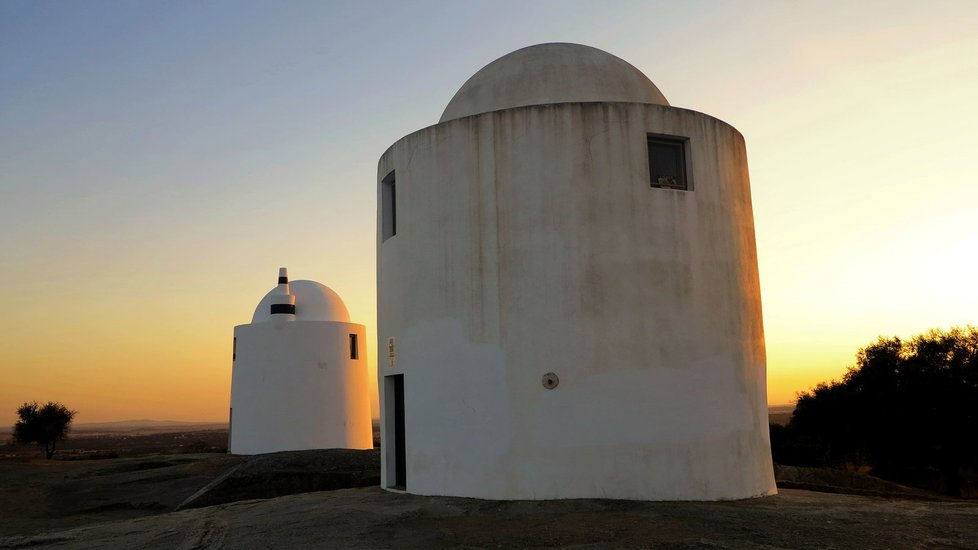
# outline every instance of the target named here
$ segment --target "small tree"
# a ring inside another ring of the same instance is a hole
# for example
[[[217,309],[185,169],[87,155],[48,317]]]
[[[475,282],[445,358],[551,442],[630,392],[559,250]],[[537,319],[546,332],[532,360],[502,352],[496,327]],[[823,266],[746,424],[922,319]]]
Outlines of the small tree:
[[[17,442],[26,444],[35,443],[44,448],[46,458],[51,459],[55,451],[57,442],[65,438],[70,429],[70,425],[76,412],[69,409],[59,402],[49,402],[43,406],[39,406],[37,402],[28,402],[19,407],[17,412],[20,419],[14,426],[14,437]]]

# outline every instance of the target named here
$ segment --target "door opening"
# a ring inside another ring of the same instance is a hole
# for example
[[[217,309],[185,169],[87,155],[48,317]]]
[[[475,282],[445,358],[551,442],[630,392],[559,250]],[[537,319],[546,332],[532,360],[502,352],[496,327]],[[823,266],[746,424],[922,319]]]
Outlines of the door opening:
[[[405,436],[404,375],[389,375],[385,377],[385,415],[386,427],[388,431],[386,441],[388,448],[384,450],[387,473],[387,487],[406,491],[406,455]]]

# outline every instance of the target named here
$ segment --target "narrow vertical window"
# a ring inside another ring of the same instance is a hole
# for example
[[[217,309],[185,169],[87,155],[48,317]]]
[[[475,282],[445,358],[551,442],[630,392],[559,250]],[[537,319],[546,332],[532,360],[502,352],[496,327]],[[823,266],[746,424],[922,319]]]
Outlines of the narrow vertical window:
[[[232,362],[236,360],[236,337],[234,337],[233,340],[232,358]]]
[[[357,334],[349,334],[350,354],[350,359],[359,359],[358,345],[358,341]]]
[[[385,241],[396,234],[397,230],[396,223],[396,189],[395,172],[391,171],[382,181],[381,185],[382,215],[382,234]]]
[[[648,135],[648,155],[650,178],[651,187],[681,190],[689,190],[689,182],[687,166],[686,139]]]

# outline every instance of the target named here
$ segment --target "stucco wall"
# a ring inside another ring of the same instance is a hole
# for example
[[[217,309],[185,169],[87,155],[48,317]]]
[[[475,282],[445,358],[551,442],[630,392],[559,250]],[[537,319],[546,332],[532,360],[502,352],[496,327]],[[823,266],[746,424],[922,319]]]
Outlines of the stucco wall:
[[[450,121],[410,134],[393,145],[380,159],[377,182],[396,169],[397,235],[378,243],[378,337],[383,351],[390,336],[397,337],[394,367],[382,357],[379,366],[382,410],[385,406],[383,376],[404,374],[408,492],[493,498],[541,498],[728,499],[775,492],[767,429],[764,340],[746,155],[742,136],[726,123],[700,113],[666,106],[628,103],[571,103],[509,109]],[[692,170],[690,192],[650,188],[646,143],[648,133],[687,137]],[[544,389],[540,377],[551,371],[561,380],[555,390]],[[383,484],[390,485],[386,462]]]
[[[234,331],[236,346],[232,375],[230,452],[237,454],[253,454],[291,450],[335,448],[373,449],[373,440],[369,404],[365,333],[363,325],[328,321],[271,321],[237,326]],[[350,358],[349,334],[358,334],[359,359]]]

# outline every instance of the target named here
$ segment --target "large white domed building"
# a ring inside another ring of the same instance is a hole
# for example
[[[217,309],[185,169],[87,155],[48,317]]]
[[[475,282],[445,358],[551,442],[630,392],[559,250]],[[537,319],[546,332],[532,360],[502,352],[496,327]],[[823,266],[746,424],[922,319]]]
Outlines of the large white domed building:
[[[462,86],[436,124],[398,139],[380,158],[378,170],[378,337],[383,459],[382,486],[412,493],[501,499],[612,498],[656,500],[736,499],[776,493],[768,435],[764,337],[745,141],[735,128],[709,115],[674,107],[641,71],[609,53],[576,44],[543,44],[512,52],[481,69]]]
[[[339,295],[324,285],[308,280],[289,281],[286,270],[281,268],[278,285],[264,296],[256,308],[251,324],[235,326],[232,376],[229,451],[235,454],[254,454],[292,450],[336,448],[373,449],[364,326],[351,323],[347,309]]]

